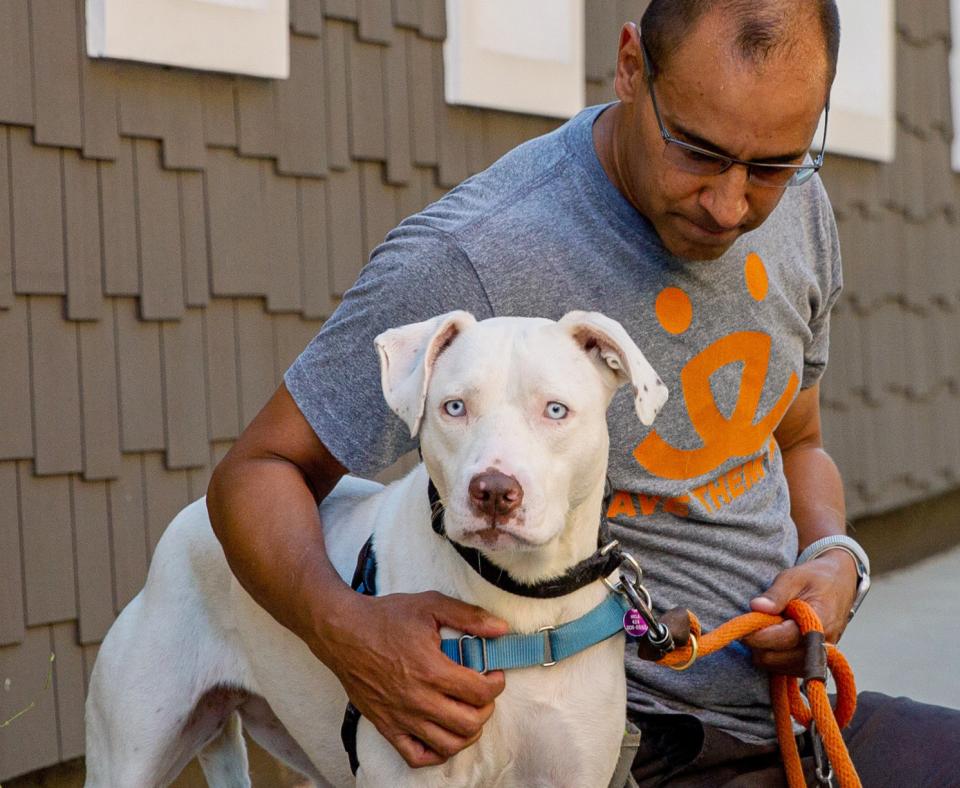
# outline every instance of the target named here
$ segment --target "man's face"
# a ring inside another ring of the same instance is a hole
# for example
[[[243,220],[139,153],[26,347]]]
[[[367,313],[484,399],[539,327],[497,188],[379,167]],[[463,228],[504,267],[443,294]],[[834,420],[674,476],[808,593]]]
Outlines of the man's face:
[[[810,145],[825,102],[825,56],[821,39],[816,34],[772,56],[760,66],[741,59],[731,52],[730,33],[714,15],[707,15],[659,69],[653,85],[665,128],[676,138],[741,160],[800,164]],[[784,191],[751,183],[745,166],[734,165],[722,175],[695,175],[682,170],[664,157],[664,146],[648,89],[636,26],[627,25],[622,35],[616,85],[622,108],[614,134],[621,190],[653,225],[665,247],[676,256],[694,260],[710,260],[721,256],[739,236],[759,226],[772,213]]]

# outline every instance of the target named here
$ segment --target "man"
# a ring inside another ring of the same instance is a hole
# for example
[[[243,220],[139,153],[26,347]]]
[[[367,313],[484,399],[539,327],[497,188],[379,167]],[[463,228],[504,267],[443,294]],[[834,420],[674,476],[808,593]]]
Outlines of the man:
[[[639,28],[627,23],[621,33],[616,80],[617,104],[587,109],[555,133],[526,144],[390,233],[340,307],[214,473],[207,499],[211,517],[234,572],[251,594],[338,675],[352,701],[413,767],[440,763],[477,739],[505,680],[501,674],[478,675],[447,660],[436,647],[441,624],[484,637],[502,635],[505,625],[480,610],[432,593],[369,599],[352,592],[333,571],[324,550],[316,506],[345,472],[374,473],[415,445],[381,400],[372,337],[386,328],[462,307],[482,318],[498,314],[558,316],[571,309],[597,309],[621,320],[674,393],[652,432],[640,431],[621,397],[610,406],[610,475],[616,491],[610,510],[615,534],[640,560],[660,608],[684,605],[698,612],[707,629],[749,608],[777,614],[792,597],[804,598],[818,611],[831,642],[840,638],[858,590],[858,566],[850,552],[833,549],[794,567],[801,549],[845,530],[842,486],[836,467],[821,448],[817,383],[826,362],[829,313],[842,284],[832,211],[807,158],[835,71],[839,32],[833,0],[652,1]],[[769,628],[680,675],[627,655],[630,715],[645,732],[633,771],[641,783],[669,779],[714,785],[748,772],[762,781],[779,779],[765,670],[796,670],[800,654],[797,627],[788,623]],[[880,765],[876,754],[895,745],[877,735],[862,768]],[[899,783],[926,784],[927,772]]]

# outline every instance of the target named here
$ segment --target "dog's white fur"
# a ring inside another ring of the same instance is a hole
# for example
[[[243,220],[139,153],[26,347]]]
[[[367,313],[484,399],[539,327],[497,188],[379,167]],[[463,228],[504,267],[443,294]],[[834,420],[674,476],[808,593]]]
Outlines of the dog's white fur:
[[[512,631],[529,632],[575,619],[602,601],[608,591],[599,581],[561,598],[538,600],[507,594],[482,580],[431,527],[426,489],[428,471],[445,504],[448,537],[479,549],[519,581],[532,582],[559,574],[595,550],[608,451],[605,411],[615,390],[624,382],[634,386],[639,418],[649,425],[667,397],[665,387],[619,324],[597,313],[571,313],[559,321],[501,317],[477,323],[468,313],[456,312],[378,336],[385,400],[420,438],[425,463],[388,488],[346,476],[321,506],[325,543],[337,571],[348,580],[361,545],[375,530],[379,594],[435,590],[486,608],[509,622]],[[350,785],[353,781],[338,733],[347,697],[334,675],[298,639],[258,606],[232,577],[201,500],[189,505],[170,525],[157,547],[145,587],[121,614],[104,641],[93,672],[87,706],[87,787],[151,786],[169,783],[197,753],[209,783],[218,786],[249,786],[240,721],[257,742],[319,784]],[[513,670],[479,741],[442,765],[412,771],[366,719],[360,721],[357,742],[360,764],[358,786],[605,786],[615,767],[624,724],[623,638],[614,637],[552,667]],[[469,480],[491,468],[516,479],[523,488],[522,505],[504,521],[495,521],[470,506]],[[569,408],[564,418],[552,419],[545,408],[554,401]],[[452,400],[464,401],[464,415],[450,414],[444,406]]]

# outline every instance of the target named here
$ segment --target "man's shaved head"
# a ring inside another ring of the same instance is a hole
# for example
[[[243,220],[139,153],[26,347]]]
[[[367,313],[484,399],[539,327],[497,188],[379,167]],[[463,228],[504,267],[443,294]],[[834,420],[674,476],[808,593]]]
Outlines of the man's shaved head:
[[[788,50],[803,36],[819,35],[824,43],[827,67],[827,86],[832,84],[836,71],[840,34],[839,16],[835,0],[652,0],[641,20],[641,32],[644,43],[657,69],[664,68],[672,55],[704,15],[715,11],[720,13],[731,32],[730,49],[741,58],[761,65],[770,57]]]

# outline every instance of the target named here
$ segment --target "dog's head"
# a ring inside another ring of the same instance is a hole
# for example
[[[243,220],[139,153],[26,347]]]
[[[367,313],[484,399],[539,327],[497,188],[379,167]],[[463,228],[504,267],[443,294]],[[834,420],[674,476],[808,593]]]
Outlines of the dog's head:
[[[467,312],[457,311],[385,332],[376,338],[385,400],[415,435],[419,432],[424,461],[446,507],[446,532],[452,540],[492,553],[535,550],[556,541],[586,504],[595,540],[609,447],[605,413],[615,391],[625,383],[633,387],[637,415],[649,426],[667,399],[667,388],[619,323],[596,312],[570,312],[558,322],[536,318],[495,318],[478,322]]]

